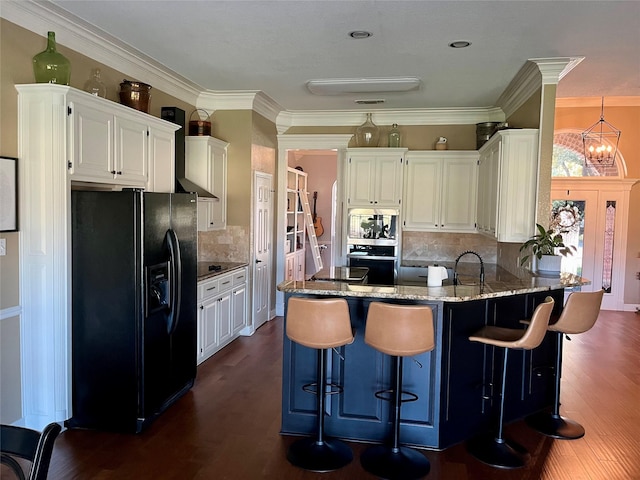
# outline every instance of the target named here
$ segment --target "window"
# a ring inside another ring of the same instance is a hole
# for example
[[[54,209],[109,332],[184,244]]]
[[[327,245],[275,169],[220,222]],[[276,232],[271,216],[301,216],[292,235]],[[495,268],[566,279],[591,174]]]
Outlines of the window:
[[[554,139],[552,161],[552,177],[619,177],[617,164],[606,166],[594,165],[585,161],[581,132],[573,131],[557,131],[554,135]],[[619,151],[617,157],[621,155]]]

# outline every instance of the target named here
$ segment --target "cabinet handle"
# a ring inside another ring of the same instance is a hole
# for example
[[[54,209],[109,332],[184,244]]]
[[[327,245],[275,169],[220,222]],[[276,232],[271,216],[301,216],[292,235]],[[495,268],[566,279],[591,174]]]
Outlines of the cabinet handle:
[[[207,287],[207,291],[210,291],[215,289],[217,287],[213,286],[208,288]]]
[[[114,170],[113,170],[110,172],[112,175],[116,175],[118,173]]]
[[[117,171],[117,173],[118,175],[122,175],[122,171]]]
[[[221,283],[224,285],[225,285],[229,283],[230,283],[230,281],[226,281],[226,282]]]
[[[202,310],[204,309],[204,308],[202,304],[199,308]]]

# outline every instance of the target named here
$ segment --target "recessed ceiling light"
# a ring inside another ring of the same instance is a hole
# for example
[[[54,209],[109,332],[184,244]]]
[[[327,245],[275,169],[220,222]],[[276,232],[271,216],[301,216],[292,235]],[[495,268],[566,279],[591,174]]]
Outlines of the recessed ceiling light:
[[[420,79],[415,77],[390,77],[386,78],[357,78],[335,79],[317,79],[308,81],[306,85],[310,92],[317,95],[334,95],[354,93],[395,92],[403,92],[415,90],[420,87]]]
[[[372,33],[367,31],[357,30],[355,31],[349,32],[349,36],[352,38],[357,39],[363,39],[368,38],[372,36]]]
[[[451,48],[465,48],[471,45],[471,42],[465,41],[455,41],[448,44]]]
[[[357,104],[364,105],[368,105],[381,104],[385,102],[385,100],[383,99],[361,99],[359,100],[355,100],[356,105]]]

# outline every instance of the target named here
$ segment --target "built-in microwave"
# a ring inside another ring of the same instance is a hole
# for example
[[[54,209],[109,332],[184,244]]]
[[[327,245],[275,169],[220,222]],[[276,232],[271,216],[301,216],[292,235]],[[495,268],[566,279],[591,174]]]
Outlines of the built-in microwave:
[[[347,239],[347,244],[352,245],[398,245],[399,221],[399,211],[394,209],[383,209],[356,208],[348,210]]]

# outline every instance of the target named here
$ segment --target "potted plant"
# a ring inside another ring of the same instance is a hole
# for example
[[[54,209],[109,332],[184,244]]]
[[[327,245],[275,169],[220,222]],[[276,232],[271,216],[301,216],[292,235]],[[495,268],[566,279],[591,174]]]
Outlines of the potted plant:
[[[531,257],[532,261],[532,271],[543,274],[552,275],[559,275],[561,268],[561,264],[562,256],[572,255],[576,248],[574,245],[565,245],[562,237],[561,232],[556,232],[552,229],[546,229],[538,223],[536,225],[538,233],[522,244],[519,250],[521,252],[531,252],[520,258],[520,265],[523,266]]]

